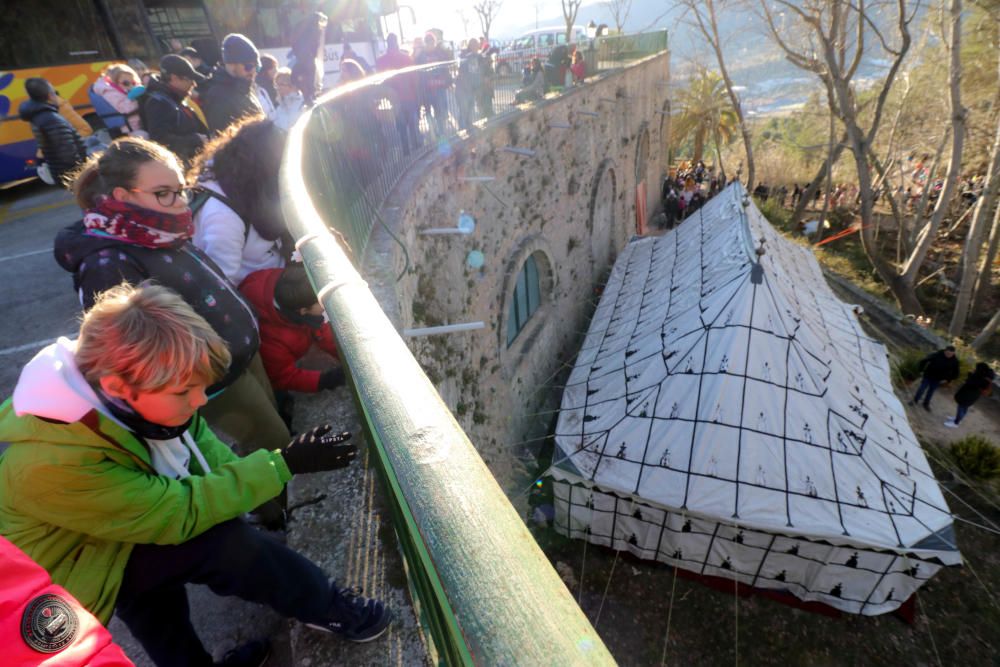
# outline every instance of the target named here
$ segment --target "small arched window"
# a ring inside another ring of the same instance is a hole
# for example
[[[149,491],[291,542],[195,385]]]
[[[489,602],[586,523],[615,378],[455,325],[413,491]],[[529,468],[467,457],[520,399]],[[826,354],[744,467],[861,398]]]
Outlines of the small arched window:
[[[510,347],[527,322],[540,306],[541,289],[540,291],[538,266],[534,253],[526,259],[518,274],[514,292],[510,301],[507,323],[507,346]]]

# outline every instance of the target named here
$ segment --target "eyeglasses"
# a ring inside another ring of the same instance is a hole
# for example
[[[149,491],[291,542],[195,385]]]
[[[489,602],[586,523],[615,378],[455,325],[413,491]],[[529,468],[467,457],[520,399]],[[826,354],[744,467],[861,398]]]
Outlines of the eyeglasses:
[[[177,190],[167,189],[162,189],[155,191],[149,191],[132,188],[131,192],[150,194],[154,195],[158,204],[165,207],[170,207],[175,205],[178,198],[182,199],[186,203],[190,201],[190,189],[186,188],[182,188]]]
[[[129,80],[122,80],[119,85],[124,88],[130,88],[136,86],[135,81]]]

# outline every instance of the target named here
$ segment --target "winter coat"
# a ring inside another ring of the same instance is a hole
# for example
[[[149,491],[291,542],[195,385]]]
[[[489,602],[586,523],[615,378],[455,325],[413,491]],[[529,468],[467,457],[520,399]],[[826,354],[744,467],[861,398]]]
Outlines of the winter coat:
[[[72,104],[66,99],[59,97],[57,106],[59,114],[65,118],[83,138],[90,137],[93,133],[93,129],[74,108]]]
[[[55,649],[48,664],[56,663],[61,667],[135,667],[119,646],[114,644],[110,633],[75,599],[63,587],[53,584],[47,572],[8,540],[0,537],[0,604],[0,641],[4,654],[4,665],[38,665],[42,658],[36,648],[39,640]],[[32,632],[27,638],[22,631],[22,619],[45,624],[47,619],[59,620],[62,613],[65,619],[76,622],[60,623],[49,635],[45,630]]]
[[[54,251],[55,258],[62,268],[73,274],[73,283],[83,308],[90,308],[97,294],[125,281],[135,285],[150,278],[178,293],[226,342],[233,360],[225,377],[209,388],[209,394],[214,395],[230,384],[243,373],[258,350],[260,342],[255,314],[251,307],[210,258],[192,244],[187,242],[179,249],[150,249],[84,230],[81,221],[60,231],[55,240]]]
[[[142,129],[139,113],[139,103],[135,100],[129,99],[128,95],[124,90],[117,86],[106,77],[101,77],[93,84],[93,92],[100,96],[125,118],[131,131],[136,131]]]
[[[993,375],[978,371],[978,370],[968,374],[966,381],[963,384],[956,392],[954,397],[957,404],[963,406],[968,407],[972,405],[981,397],[989,394],[992,387]]]
[[[235,122],[247,116],[260,115],[264,113],[256,93],[256,87],[251,81],[231,76],[221,64],[213,72],[211,79],[202,85],[207,89],[200,93],[199,102],[205,113],[210,131],[217,134]]]
[[[19,106],[19,115],[22,120],[30,123],[33,133],[43,157],[48,164],[53,177],[58,182],[61,177],[86,159],[86,151],[82,137],[64,117],[59,114],[55,105],[29,99]]]
[[[927,379],[939,382],[947,382],[956,379],[960,374],[958,357],[954,355],[950,358],[946,357],[943,350],[940,350],[927,356],[920,362],[919,367],[923,372],[923,377]]]
[[[415,103],[418,99],[418,88],[420,81],[419,73],[410,73],[406,74],[398,74],[387,81],[387,85],[395,92],[399,101],[403,103]],[[383,72],[406,68],[413,66],[414,62],[410,55],[398,50],[388,51],[376,60],[377,71]]]
[[[257,100],[261,107],[264,114],[268,119],[273,118],[275,110],[275,104],[272,97],[270,95],[264,88],[255,84],[253,89],[257,97]]]
[[[75,343],[64,338],[41,351],[22,371],[12,398],[0,405],[0,440],[11,443],[0,459],[0,533],[48,571],[54,582],[64,587],[104,624],[110,620],[131,550],[135,544],[180,545],[222,522],[238,517],[279,494],[292,475],[279,452],[259,450],[241,459],[217,439],[200,416],[195,417],[184,437],[189,448],[197,448],[210,470],[204,470],[195,455],[190,458],[189,476],[177,480],[155,472],[148,443],[111,418],[74,363]]]
[[[233,284],[237,285],[253,271],[283,267],[286,261],[281,253],[281,239],[270,241],[264,238],[251,226],[247,224],[234,210],[217,198],[211,196],[195,215],[195,234],[192,242],[211,258]],[[226,196],[221,187],[215,180],[199,183],[200,186]]]
[[[291,128],[301,115],[305,109],[305,102],[303,94],[299,91],[295,91],[281,99],[274,112],[272,119],[276,126],[287,131]]]
[[[141,99],[142,125],[149,134],[150,139],[161,143],[186,161],[190,161],[202,148],[209,131],[185,99],[155,76],[149,79],[146,90]]]
[[[310,393],[319,391],[321,371],[298,368],[297,363],[309,350],[313,343],[332,356],[337,356],[337,349],[329,325],[325,323],[317,327],[289,320],[276,307],[274,297],[275,287],[282,273],[281,268],[253,272],[240,284],[240,290],[258,311],[260,319],[261,344],[260,355],[274,390],[291,390]]]

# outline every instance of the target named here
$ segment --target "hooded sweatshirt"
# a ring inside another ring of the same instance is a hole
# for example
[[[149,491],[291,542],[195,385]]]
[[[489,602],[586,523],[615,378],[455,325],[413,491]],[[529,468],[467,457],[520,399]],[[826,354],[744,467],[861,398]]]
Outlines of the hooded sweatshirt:
[[[0,533],[47,570],[55,583],[63,586],[103,623],[109,622],[133,544],[180,544],[225,521],[233,519],[278,495],[291,475],[280,453],[259,450],[241,459],[213,435],[201,417],[197,415],[181,438],[152,444],[127,429],[111,415],[75,365],[75,343],[64,338],[40,351],[22,370],[12,398],[0,405],[0,440],[11,444],[0,458]],[[186,470],[176,469],[180,460],[187,460]]]

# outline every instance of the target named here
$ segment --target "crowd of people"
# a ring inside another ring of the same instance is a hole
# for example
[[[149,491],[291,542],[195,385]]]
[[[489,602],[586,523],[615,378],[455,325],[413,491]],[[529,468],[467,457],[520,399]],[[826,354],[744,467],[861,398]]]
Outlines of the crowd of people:
[[[696,211],[719,192],[726,184],[723,177],[715,174],[715,170],[707,168],[703,160],[695,163],[684,161],[676,169],[672,169],[661,185],[661,200],[663,216],[661,225],[665,228],[671,228]]]
[[[31,557],[103,624],[117,613],[157,665],[260,665],[269,650],[266,640],[244,644],[214,663],[190,622],[185,583],[205,583],[216,593],[268,604],[283,615],[356,643],[373,640],[387,630],[393,615],[386,605],[328,577],[318,566],[249,523],[246,516],[267,529],[284,526],[284,486],[293,476],[349,466],[357,453],[350,434],[322,424],[294,436],[291,411],[294,392],[318,392],[343,386],[345,377],[329,327],[303,266],[293,260],[293,246],[279,205],[278,176],[288,126],[318,92],[318,66],[282,69],[242,34],[230,34],[220,43],[221,62],[211,65],[190,48],[161,58],[158,72],[142,72],[123,64],[108,66],[91,91],[108,103],[102,118],[117,136],[92,151],[59,108],[61,99],[45,79],[29,79],[22,117],[31,122],[54,175],[70,186],[84,215],[54,238],[55,260],[69,273],[83,312],[80,336],[47,346],[22,370],[12,398],[0,407],[0,439],[11,444],[0,460],[0,535]],[[314,345],[330,357],[324,369],[301,368],[300,361]]]

